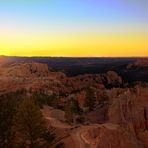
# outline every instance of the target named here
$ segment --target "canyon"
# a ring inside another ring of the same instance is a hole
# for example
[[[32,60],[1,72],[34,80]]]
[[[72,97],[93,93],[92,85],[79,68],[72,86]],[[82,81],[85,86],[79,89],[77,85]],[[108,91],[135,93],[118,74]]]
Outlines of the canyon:
[[[60,146],[67,148],[95,148],[99,147],[104,148],[147,148],[148,146],[148,83],[141,78],[141,81],[135,81],[131,84],[123,78],[120,74],[115,71],[110,70],[103,73],[86,73],[73,76],[67,76],[67,74],[60,70],[56,70],[45,63],[20,61],[16,62],[1,62],[0,69],[0,96],[21,90],[25,90],[26,96],[31,96],[35,93],[43,94],[49,97],[56,94],[58,97],[57,107],[52,107],[46,104],[44,104],[41,110],[43,116],[46,121],[47,125],[54,129],[56,137],[51,146],[52,148]],[[67,122],[66,112],[63,108],[73,98],[78,101],[82,114],[80,115],[73,115],[73,122],[71,123]],[[126,70],[141,70],[147,71],[148,60],[141,60],[126,65]],[[93,100],[94,98],[94,108],[90,111],[88,111],[85,105],[85,100],[88,88],[92,89],[94,93]],[[148,77],[147,73],[144,74]]]

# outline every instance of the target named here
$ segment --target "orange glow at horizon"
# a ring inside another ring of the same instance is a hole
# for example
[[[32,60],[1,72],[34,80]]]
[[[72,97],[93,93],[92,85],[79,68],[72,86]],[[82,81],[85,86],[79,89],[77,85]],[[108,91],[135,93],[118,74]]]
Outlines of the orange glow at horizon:
[[[101,56],[99,57],[105,56],[103,57],[130,56],[148,56],[148,32],[108,32],[101,32],[93,33],[95,32],[83,33],[47,33],[23,33],[10,31],[9,36],[5,33],[0,35],[0,55],[19,56],[61,56],[84,57],[94,57]]]

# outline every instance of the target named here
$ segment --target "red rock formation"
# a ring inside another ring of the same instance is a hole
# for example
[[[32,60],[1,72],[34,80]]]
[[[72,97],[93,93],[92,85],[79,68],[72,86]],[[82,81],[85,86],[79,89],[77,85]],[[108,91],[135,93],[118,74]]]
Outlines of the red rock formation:
[[[138,60],[134,63],[133,64],[129,64],[127,67],[127,69],[138,68],[148,68],[148,59],[142,59]]]
[[[59,142],[64,144],[65,148],[71,147],[72,148],[87,148],[85,147],[92,148],[143,148],[143,147],[142,143],[138,140],[128,131],[118,125],[114,124],[103,124],[101,125],[97,124],[99,125],[86,126],[82,126],[78,128],[73,130],[69,137],[62,140]],[[69,141],[73,141],[73,145],[71,145]]]
[[[26,63],[23,62],[19,63],[13,63],[4,65],[0,67],[0,94],[18,90],[19,89],[24,88],[28,90],[37,91],[43,91],[49,95],[54,93],[59,94],[64,94],[60,101],[64,104],[71,97],[77,98],[81,108],[84,106],[85,90],[86,88],[91,87],[94,89],[96,98],[96,105],[98,105],[93,112],[88,113],[86,119],[92,123],[90,126],[81,126],[76,129],[70,129],[68,137],[62,140],[66,145],[66,147],[87,147],[94,148],[98,147],[105,148],[137,148],[148,147],[147,139],[148,135],[148,96],[147,85],[145,85],[145,88],[140,86],[138,83],[136,87],[126,89],[128,88],[115,88],[106,91],[109,97],[106,103],[100,101],[102,94],[105,89],[105,86],[111,85],[112,86],[120,86],[122,83],[122,78],[116,73],[111,71],[106,74],[89,74],[81,75],[74,77],[67,77],[64,73],[58,72],[54,72],[48,68],[47,64],[35,63]],[[69,145],[71,140],[75,145]],[[56,118],[52,121],[56,121],[59,123]],[[109,123],[111,124],[104,124]]]
[[[19,63],[9,63],[4,65],[0,67],[0,84],[1,84],[0,88],[0,92],[4,92],[5,94],[5,90],[10,91],[14,91],[18,89],[24,88],[28,90],[32,90],[37,91],[41,89],[45,92],[50,94],[54,92],[57,93],[64,93],[62,94],[70,93],[73,91],[79,91],[85,88],[90,87],[94,87],[98,89],[103,88],[104,81],[104,77],[106,77],[107,81],[106,83],[113,84],[114,82],[118,82],[121,83],[121,78],[114,72],[109,72],[105,75],[93,74],[80,75],[75,77],[66,77],[65,73],[59,72],[54,72],[50,70],[46,64],[36,63],[32,62],[24,63],[26,62],[21,62]]]
[[[81,136],[85,142],[89,145],[90,148],[98,147],[105,148],[141,148],[142,146],[140,142],[132,135],[129,132],[122,128],[117,125],[109,124],[105,124],[107,125],[102,125],[99,127],[92,127],[85,130],[81,135]]]

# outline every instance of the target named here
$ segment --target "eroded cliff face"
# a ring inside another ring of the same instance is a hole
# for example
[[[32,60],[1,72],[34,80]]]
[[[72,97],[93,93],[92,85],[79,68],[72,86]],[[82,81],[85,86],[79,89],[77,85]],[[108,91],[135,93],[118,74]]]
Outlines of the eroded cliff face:
[[[81,132],[81,136],[82,140],[86,142],[86,145],[89,145],[90,148],[100,148],[98,147],[105,148],[109,148],[107,147],[114,148],[141,148],[142,146],[142,144],[129,132],[124,129],[118,125],[114,124],[103,124],[101,125],[85,128],[82,134]]]
[[[105,105],[100,108],[97,110],[91,113],[89,113],[93,119],[92,121],[95,121],[96,124],[98,120],[98,123],[101,123],[101,118],[104,123],[108,123],[117,124],[124,128],[124,129],[128,131],[139,140],[142,141],[145,147],[148,147],[148,145],[146,141],[148,126],[148,88],[146,87],[137,86],[133,88],[124,89],[120,89],[120,88],[110,90],[109,94],[111,95],[110,100],[108,105]],[[91,121],[90,118],[89,116],[89,120]],[[103,118],[100,117],[104,116],[103,117]],[[101,112],[101,116],[100,114]],[[98,114],[98,118],[97,116]]]
[[[6,64],[1,67],[1,75],[16,77],[24,77],[39,76],[47,76],[49,72],[48,66],[46,64],[36,63],[30,62],[28,63],[22,62],[18,63],[12,63]]]
[[[148,100],[147,101],[148,95],[147,88],[138,88],[142,90],[139,91],[138,89],[138,93],[133,92],[130,89],[124,92],[124,94],[118,96],[117,98],[113,99],[111,106],[109,108],[108,114],[109,122],[126,125],[129,126],[127,125],[131,126],[132,125],[136,133],[140,131],[138,130],[143,130],[147,129],[147,118],[148,114],[147,110]]]
[[[60,85],[61,84],[59,80],[61,77],[65,77],[66,76],[62,73],[58,72],[54,72],[48,68],[49,67],[45,64],[29,62],[28,63],[22,62],[18,63],[11,63],[3,65],[0,68],[0,92],[3,93],[19,90],[17,89],[24,89],[29,90],[38,91],[41,89],[43,89],[43,91],[47,91],[48,94],[52,93],[52,89],[49,88],[55,86],[55,87]]]
[[[147,135],[148,137],[148,90],[146,86],[146,88],[138,86],[137,86],[133,89],[134,88],[130,88],[128,89],[123,92],[120,90],[120,94],[110,100],[110,105],[108,106],[108,110],[103,112],[104,118],[107,118],[107,120],[103,120],[107,123],[110,123],[120,125],[124,130],[129,132],[132,135],[140,142],[142,143],[142,146],[140,147],[148,147],[148,143],[146,139],[148,138]]]
[[[119,76],[114,72],[109,72],[106,74],[95,74],[97,75],[89,74],[81,75],[74,77],[67,77],[64,73],[60,72],[57,72],[50,70],[46,64],[30,62],[20,62],[18,63],[8,63],[1,66],[0,67],[0,92],[3,93],[11,91],[15,91],[18,89],[24,89],[22,88],[29,90],[38,91],[42,88],[42,91],[48,94],[57,93],[70,93],[73,91],[80,90],[84,88],[91,87],[99,88],[104,87],[104,84],[110,84],[114,85],[115,83],[121,85],[122,81],[121,77]]]

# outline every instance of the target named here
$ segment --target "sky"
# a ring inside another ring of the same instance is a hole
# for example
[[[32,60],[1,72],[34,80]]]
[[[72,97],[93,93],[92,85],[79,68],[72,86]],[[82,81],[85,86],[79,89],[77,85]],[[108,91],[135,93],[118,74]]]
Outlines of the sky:
[[[148,56],[148,0],[0,0],[0,55],[19,56],[54,56],[87,57],[107,57]]]

